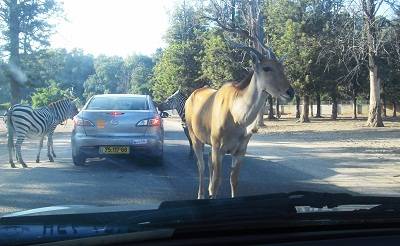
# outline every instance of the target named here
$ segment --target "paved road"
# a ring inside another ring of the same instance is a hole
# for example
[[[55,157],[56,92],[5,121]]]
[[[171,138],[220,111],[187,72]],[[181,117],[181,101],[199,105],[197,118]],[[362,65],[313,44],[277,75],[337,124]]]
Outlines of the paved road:
[[[160,201],[182,199],[195,199],[197,192],[197,168],[194,160],[188,157],[188,145],[178,121],[168,119],[165,124],[165,163],[161,165],[142,164],[136,160],[112,159],[92,160],[83,167],[77,167],[72,164],[69,139],[70,135],[68,128],[61,128],[56,132],[54,140],[55,150],[58,155],[54,163],[47,162],[45,151],[42,151],[42,162],[38,164],[34,163],[37,143],[30,141],[24,145],[23,155],[30,168],[25,169],[21,168],[14,169],[10,168],[7,162],[6,142],[4,132],[0,132],[0,214],[27,209],[45,206],[65,204],[114,205],[155,203]],[[248,153],[241,170],[239,181],[239,196],[278,192],[286,192],[298,190],[313,190],[322,191],[368,193],[380,193],[382,190],[364,190],[366,186],[353,190],[344,177],[335,183],[331,178],[337,176],[338,172],[334,167],[342,163],[323,155],[319,152],[309,153],[313,146],[307,146],[307,140],[292,137],[289,145],[287,136],[282,136],[255,135],[249,145]],[[220,197],[229,197],[229,174],[230,156],[225,156],[223,163],[223,178]],[[400,190],[398,186],[389,188],[396,195]],[[335,150],[329,149],[324,152],[328,151],[336,155]]]

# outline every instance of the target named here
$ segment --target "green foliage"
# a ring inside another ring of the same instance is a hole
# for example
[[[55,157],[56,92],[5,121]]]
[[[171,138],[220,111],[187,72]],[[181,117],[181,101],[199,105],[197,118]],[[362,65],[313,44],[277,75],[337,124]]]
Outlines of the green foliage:
[[[202,86],[204,82],[201,76],[201,64],[203,47],[202,36],[205,32],[206,28],[204,24],[204,20],[194,7],[188,5],[184,2],[182,5],[177,6],[171,17],[171,24],[167,34],[166,39],[169,45],[162,53],[161,57],[154,68],[153,84],[151,89],[153,97],[156,101],[162,101],[174,92],[177,88],[181,88],[184,93],[189,94],[195,89]]]
[[[124,62],[123,58],[117,56],[109,57],[102,55],[94,59],[95,74],[89,76],[89,77],[84,83],[84,96],[87,100],[91,96],[96,94],[111,93],[124,93],[128,91],[129,82],[126,76],[125,71]]]
[[[4,103],[0,104],[0,110],[7,110],[11,107],[11,103]]]
[[[164,52],[160,61],[155,67],[154,72],[154,83],[152,88],[153,96],[156,101],[160,101],[165,99],[180,87],[184,90],[191,91],[197,87],[200,87],[201,83],[197,80],[200,76],[200,69],[201,65],[198,58],[199,52],[196,46],[196,43],[188,41],[183,43],[176,43],[170,44]]]
[[[232,49],[231,51],[225,41],[221,35],[215,32],[210,32],[203,41],[204,47],[202,62],[201,72],[204,79],[211,81],[211,86],[217,89],[226,81],[239,80],[243,72],[242,65],[234,59]]]
[[[206,31],[205,23],[205,19],[202,17],[203,13],[200,13],[198,9],[197,9],[189,3],[184,1],[183,3],[176,6],[172,13],[170,17],[170,26],[167,32],[166,37],[166,41],[171,44],[172,43],[185,41],[192,40],[196,40],[199,36],[199,34]]]
[[[128,57],[125,61],[126,72],[128,73],[129,79],[129,85],[130,83],[129,91],[130,93],[139,94],[151,94],[151,81],[153,74],[154,63],[152,58],[144,55],[139,55],[135,54],[135,55]]]
[[[51,81],[51,85],[49,87],[41,88],[37,89],[35,93],[32,96],[32,106],[35,107],[40,107],[45,106],[49,104],[58,100],[64,99],[70,96],[67,91],[64,91],[58,88],[55,82],[56,81]]]

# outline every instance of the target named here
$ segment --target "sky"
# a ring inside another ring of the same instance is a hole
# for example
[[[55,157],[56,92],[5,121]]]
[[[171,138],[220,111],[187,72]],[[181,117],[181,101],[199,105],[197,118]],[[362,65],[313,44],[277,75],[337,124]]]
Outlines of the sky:
[[[75,48],[83,49],[86,53],[90,53],[96,55],[100,54],[126,56],[136,53],[151,55],[157,48],[166,46],[163,37],[168,27],[169,20],[168,13],[179,0],[63,0],[64,14],[67,20],[59,20],[56,26],[57,33],[51,37],[51,46],[55,48],[65,48],[68,50]]]

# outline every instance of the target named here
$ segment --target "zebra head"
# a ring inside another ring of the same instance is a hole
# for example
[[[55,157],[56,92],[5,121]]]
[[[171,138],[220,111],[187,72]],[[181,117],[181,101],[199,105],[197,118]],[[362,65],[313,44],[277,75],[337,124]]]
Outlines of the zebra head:
[[[73,117],[76,116],[79,112],[79,111],[76,105],[76,103],[77,99],[70,101],[70,110],[68,118],[71,119],[75,118]]]
[[[175,92],[163,102],[158,105],[159,110],[162,111],[176,109],[178,109],[182,104],[183,106],[187,98],[185,96],[179,89]]]
[[[53,112],[56,116],[56,117],[59,122],[62,122],[68,119],[73,119],[74,116],[78,114],[78,110],[74,100],[67,99],[63,99],[52,103],[47,106],[53,111]]]

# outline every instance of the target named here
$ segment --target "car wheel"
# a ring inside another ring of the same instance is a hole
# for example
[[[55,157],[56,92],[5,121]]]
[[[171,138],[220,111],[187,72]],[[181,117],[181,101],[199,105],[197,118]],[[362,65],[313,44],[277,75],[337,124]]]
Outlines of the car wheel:
[[[72,158],[74,165],[79,166],[85,165],[84,164],[86,160],[86,158],[83,154],[79,153],[75,156],[73,154]]]

